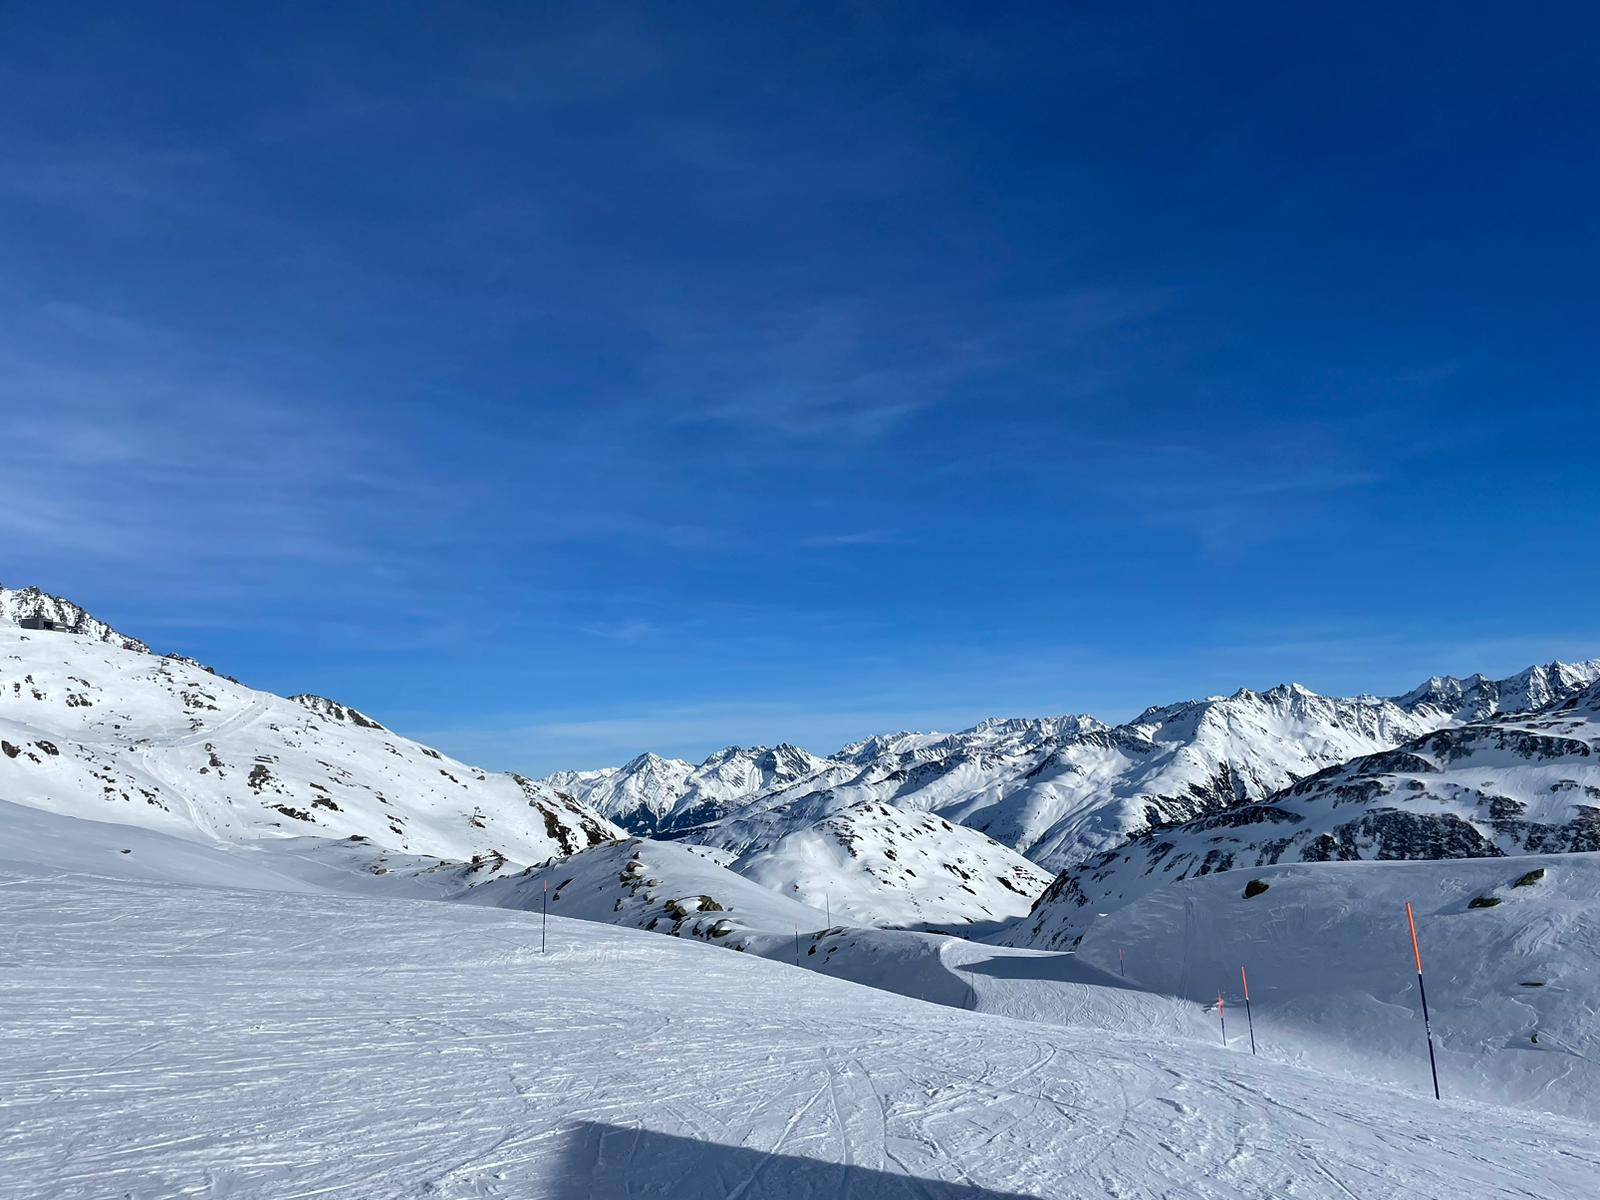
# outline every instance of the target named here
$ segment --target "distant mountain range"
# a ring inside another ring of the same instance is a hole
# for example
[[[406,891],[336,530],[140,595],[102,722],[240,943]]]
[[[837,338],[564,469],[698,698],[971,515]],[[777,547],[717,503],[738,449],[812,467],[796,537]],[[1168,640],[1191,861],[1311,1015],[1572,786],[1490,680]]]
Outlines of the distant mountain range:
[[[1027,919],[1007,932],[1011,944],[1060,947],[1075,944],[1101,910],[1121,907],[1166,884],[1210,873],[1296,862],[1447,859],[1600,851],[1600,681],[1566,691],[1594,675],[1591,663],[1577,668],[1543,669],[1532,679],[1518,678],[1516,695],[1546,702],[1534,712],[1504,712],[1426,733],[1395,747],[1336,765],[1253,803],[1237,805],[1196,819],[1143,831],[1120,845],[1062,872]]]
[[[1595,732],[1600,662],[1535,666],[1506,679],[1435,677],[1400,697],[1327,698],[1294,684],[1154,707],[1117,726],[1086,715],[991,719],[958,733],[882,733],[821,757],[795,746],[729,747],[696,764],[646,753],[618,768],[555,774],[542,781],[480,770],[396,734],[377,719],[328,697],[260,693],[180,656],[160,656],[59,596],[0,588],[0,801],[220,846],[245,847],[313,839],[347,850],[305,849],[301,859],[405,876],[422,888],[466,889],[630,835],[692,846],[710,870],[739,878],[841,922],[932,929],[1011,927],[1001,936],[1022,944],[1062,945],[1079,937],[1086,915],[1123,903],[1165,881],[1255,864],[1331,858],[1450,857],[1600,848],[1600,739]],[[16,622],[40,612],[69,632],[24,631]]]
[[[1295,684],[1150,708],[1116,727],[1085,715],[1028,719],[993,719],[954,734],[894,733],[864,739],[823,759],[791,745],[724,749],[698,765],[647,753],[618,768],[551,775],[545,782],[586,802],[631,832],[655,837],[682,838],[745,855],[832,816],[871,804],[912,812],[928,812],[980,832],[1052,872],[1075,865],[1122,842],[1127,836],[1252,803],[1338,764],[1398,746],[1416,737],[1501,714],[1536,709],[1600,679],[1600,662],[1535,666],[1506,679],[1435,677],[1400,697],[1330,698]]]

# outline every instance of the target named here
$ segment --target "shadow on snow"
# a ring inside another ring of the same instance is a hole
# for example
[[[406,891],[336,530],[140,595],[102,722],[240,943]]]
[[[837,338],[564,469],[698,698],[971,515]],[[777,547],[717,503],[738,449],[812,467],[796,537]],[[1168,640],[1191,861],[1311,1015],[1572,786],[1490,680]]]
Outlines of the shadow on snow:
[[[1020,1193],[1000,1192],[970,1185],[929,1180],[864,1167],[724,1145],[657,1132],[593,1122],[579,1122],[572,1130],[560,1176],[560,1195],[605,1200],[652,1196],[682,1200],[808,1200],[849,1196],[858,1200],[1038,1200]]]
[[[996,978],[1045,980],[1133,991],[1148,990],[1117,974],[1082,961],[1072,952],[1050,954],[998,955],[982,960],[974,960],[955,967],[957,971],[990,976]]]

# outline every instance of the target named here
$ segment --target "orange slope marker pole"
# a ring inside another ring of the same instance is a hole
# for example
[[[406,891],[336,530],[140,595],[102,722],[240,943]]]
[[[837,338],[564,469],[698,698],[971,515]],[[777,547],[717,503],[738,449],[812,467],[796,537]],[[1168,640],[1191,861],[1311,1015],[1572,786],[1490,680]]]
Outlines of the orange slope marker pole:
[[[1436,1100],[1441,1099],[1438,1079],[1434,1045],[1432,1037],[1417,933],[1411,904],[1408,900],[1405,906],[1416,968],[1420,996],[1432,1076],[1433,1088]]]
[[[1251,1011],[1250,996],[1245,968],[1242,964],[1240,970],[1247,1015],[1247,1022],[1249,1026],[1251,1051],[1254,1056],[1257,1052],[1253,1031],[1253,1016]]]

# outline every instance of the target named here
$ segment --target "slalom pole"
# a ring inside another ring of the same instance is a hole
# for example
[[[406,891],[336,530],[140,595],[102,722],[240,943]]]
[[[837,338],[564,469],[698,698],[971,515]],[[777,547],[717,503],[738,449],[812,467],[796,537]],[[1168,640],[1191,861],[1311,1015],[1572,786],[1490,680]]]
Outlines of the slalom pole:
[[[1247,1021],[1250,1032],[1250,1042],[1252,1054],[1256,1055],[1256,1046],[1253,1031],[1253,1016],[1251,1011],[1250,996],[1245,968],[1242,964],[1240,970],[1247,1015]]]
[[[1226,1047],[1225,1009],[1223,996],[1219,990],[1217,997],[1217,1004],[1219,1015],[1219,1021],[1221,1025],[1222,1044]]]
[[[1125,977],[1124,951],[1122,947],[1119,947],[1119,972],[1122,977]]]
[[[543,881],[542,917],[541,926],[541,954],[546,953],[548,909],[548,879]]]
[[[1407,901],[1405,906],[1417,973],[1419,992],[1428,1048],[1434,1093],[1436,1100],[1441,1099],[1437,1071],[1435,1053],[1427,1004],[1419,946],[1411,902]]]

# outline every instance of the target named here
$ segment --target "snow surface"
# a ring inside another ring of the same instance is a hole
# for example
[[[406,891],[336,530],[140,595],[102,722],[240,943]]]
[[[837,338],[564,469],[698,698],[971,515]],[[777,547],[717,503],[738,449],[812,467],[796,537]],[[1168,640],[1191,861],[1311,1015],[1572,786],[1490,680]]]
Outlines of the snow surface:
[[[1591,1195],[1600,1170],[1593,1125],[1343,1082],[1228,1049],[1026,1022],[936,1007],[705,945],[555,917],[549,954],[539,953],[536,916],[469,905],[260,892],[48,876],[27,865],[0,868],[5,970],[0,971],[0,1085],[8,1120],[0,1151],[0,1193],[15,1200],[201,1195],[286,1200],[308,1197],[913,1197],[978,1200],[1012,1197],[1576,1197]]]

